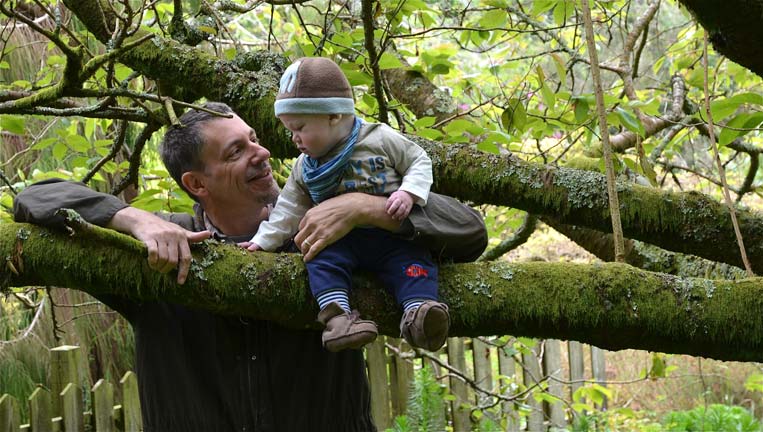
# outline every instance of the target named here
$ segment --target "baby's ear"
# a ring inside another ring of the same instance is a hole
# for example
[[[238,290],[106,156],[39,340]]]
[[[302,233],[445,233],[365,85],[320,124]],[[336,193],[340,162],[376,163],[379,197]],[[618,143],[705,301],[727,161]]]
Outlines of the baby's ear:
[[[335,126],[339,124],[341,121],[344,115],[342,114],[329,114],[329,121],[331,126]]]

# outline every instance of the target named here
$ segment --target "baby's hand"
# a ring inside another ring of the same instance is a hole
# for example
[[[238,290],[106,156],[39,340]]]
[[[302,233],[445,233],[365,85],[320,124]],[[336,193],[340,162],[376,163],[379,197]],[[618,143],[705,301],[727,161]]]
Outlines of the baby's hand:
[[[243,242],[237,243],[237,245],[252,252],[257,251],[262,249],[256,244],[252,242],[248,241],[247,242]]]
[[[412,208],[414,201],[413,195],[406,191],[401,191],[399,190],[392,193],[388,199],[386,205],[386,211],[393,219],[401,221],[405,219],[409,214]]]

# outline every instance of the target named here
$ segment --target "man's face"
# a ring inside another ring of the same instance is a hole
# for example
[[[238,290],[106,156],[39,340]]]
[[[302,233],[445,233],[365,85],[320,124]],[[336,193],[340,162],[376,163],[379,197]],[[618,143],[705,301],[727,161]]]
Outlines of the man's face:
[[[274,203],[277,198],[279,191],[272,175],[268,160],[270,156],[270,152],[259,144],[255,131],[235,114],[232,118],[222,118],[207,122],[203,127],[202,134],[205,140],[202,152],[203,173],[204,185],[207,192],[205,197],[206,205],[229,206],[235,206],[249,203],[253,200],[258,203]]]
[[[292,139],[299,151],[315,159],[322,157],[332,149],[337,143],[341,137],[336,136],[337,133],[336,120],[332,121],[332,117],[328,115],[314,114],[283,114],[278,117],[283,124],[292,134]]]

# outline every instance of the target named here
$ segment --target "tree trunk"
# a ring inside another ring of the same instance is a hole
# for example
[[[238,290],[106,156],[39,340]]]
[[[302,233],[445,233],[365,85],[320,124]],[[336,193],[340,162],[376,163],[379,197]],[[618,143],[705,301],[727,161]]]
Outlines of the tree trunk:
[[[643,271],[624,264],[605,264],[533,263],[520,264],[492,263],[444,265],[440,273],[440,290],[443,300],[449,304],[452,318],[451,336],[466,336],[507,334],[581,341],[609,350],[631,348],[705,356],[724,360],[763,361],[763,280],[722,281],[685,278]],[[174,274],[162,275],[147,268],[144,245],[128,236],[91,226],[71,236],[26,224],[0,224],[0,256],[6,257],[0,273],[0,287],[54,285],[79,289],[95,295],[113,294],[137,300],[161,299],[221,313],[240,314],[275,321],[291,327],[303,328],[314,325],[317,307],[309,292],[305,269],[299,255],[259,253],[250,255],[235,247],[208,242],[194,248],[195,257],[188,283],[177,286]],[[383,334],[397,336],[401,311],[373,278],[359,276],[355,281],[351,302],[368,318],[377,321]]]

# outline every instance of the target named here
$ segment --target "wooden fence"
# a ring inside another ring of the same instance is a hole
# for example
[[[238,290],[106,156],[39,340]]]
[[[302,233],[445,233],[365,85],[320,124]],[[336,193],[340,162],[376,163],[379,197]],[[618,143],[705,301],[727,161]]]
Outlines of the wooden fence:
[[[588,355],[584,355],[584,345],[573,341],[568,343],[556,340],[538,341],[531,351],[520,354],[511,349],[512,344],[496,344],[479,339],[449,338],[445,348],[432,356],[414,360],[405,355],[406,345],[398,339],[381,338],[366,348],[366,354],[372,398],[372,411],[378,429],[382,431],[392,427],[396,416],[405,414],[410,386],[416,369],[428,361],[442,378],[453,400],[444,408],[446,419],[455,432],[464,432],[476,429],[478,421],[473,408],[481,405],[501,407],[491,419],[504,430],[535,432],[564,429],[572,422],[571,413],[562,402],[538,403],[530,393],[518,394],[518,386],[510,383],[521,383],[527,388],[534,388],[543,382],[548,393],[563,401],[572,401],[572,394],[585,382],[585,361],[590,360],[591,379],[602,384],[606,381],[604,351],[592,346]],[[508,397],[517,397],[516,401],[501,401],[480,391],[475,391],[476,388]],[[449,368],[460,371],[464,376],[451,372]],[[562,363],[566,356],[567,365]]]
[[[29,421],[23,425],[20,416],[19,401],[5,393],[0,399],[0,432],[30,431],[35,432],[83,432],[87,431],[108,432],[114,431],[137,432],[142,429],[141,415],[136,374],[128,371],[120,381],[122,400],[121,404],[114,405],[114,386],[103,379],[97,381],[88,395],[83,395],[78,367],[80,352],[77,346],[61,346],[51,350],[51,363],[50,390],[40,386],[28,397]],[[91,400],[92,411],[83,412],[84,400],[86,396]]]
[[[517,386],[505,385],[507,377],[530,388],[544,380],[551,395],[569,401],[573,392],[583,384],[585,366],[582,343],[572,342],[567,343],[568,366],[562,364],[562,342],[554,340],[541,341],[529,352],[520,355],[495,344],[486,343],[479,339],[449,338],[445,348],[431,357],[413,360],[413,352],[399,339],[381,337],[366,348],[369,381],[372,394],[372,413],[380,432],[393,426],[394,417],[405,414],[415,368],[428,360],[439,375],[451,377],[444,381],[453,397],[443,412],[455,432],[473,431],[476,423],[471,407],[490,402],[490,396],[475,391],[473,387],[510,396],[516,395]],[[114,385],[102,379],[97,381],[87,396],[83,394],[78,370],[80,350],[73,346],[61,346],[51,350],[50,390],[39,386],[28,399],[29,420],[23,424],[19,414],[19,401],[7,394],[0,397],[0,432],[30,431],[35,432],[50,431],[77,432],[140,431],[142,427],[136,375],[128,371],[120,381],[122,402],[114,405]],[[562,403],[540,404],[531,396],[520,400],[500,402],[500,415],[494,418],[497,425],[504,421],[504,430],[535,432],[565,428],[571,420]],[[604,353],[591,346],[591,370],[596,381],[604,382]],[[93,410],[83,411],[85,397],[89,399]],[[464,374],[460,379],[455,373],[447,374],[449,367]],[[519,406],[530,412],[519,416]]]

